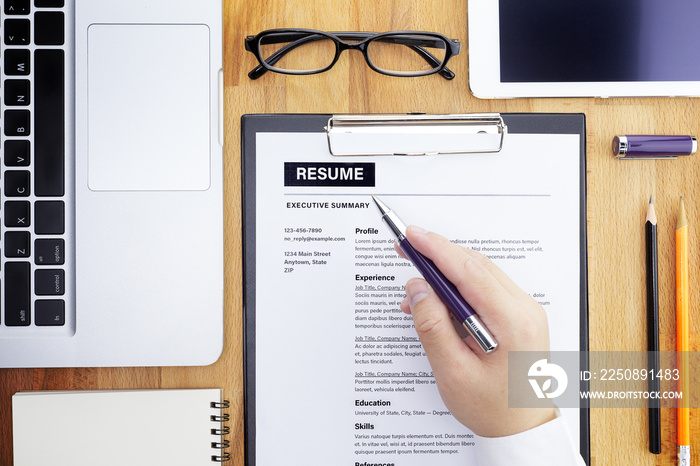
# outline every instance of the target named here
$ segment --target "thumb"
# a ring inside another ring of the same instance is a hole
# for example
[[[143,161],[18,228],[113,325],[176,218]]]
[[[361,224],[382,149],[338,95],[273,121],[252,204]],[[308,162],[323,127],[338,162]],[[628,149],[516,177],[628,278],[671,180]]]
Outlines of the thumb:
[[[406,292],[415,328],[434,372],[438,374],[451,371],[455,367],[459,367],[465,363],[464,358],[473,359],[477,357],[463,341],[455,329],[448,310],[436,294],[424,279],[412,279],[406,285]]]

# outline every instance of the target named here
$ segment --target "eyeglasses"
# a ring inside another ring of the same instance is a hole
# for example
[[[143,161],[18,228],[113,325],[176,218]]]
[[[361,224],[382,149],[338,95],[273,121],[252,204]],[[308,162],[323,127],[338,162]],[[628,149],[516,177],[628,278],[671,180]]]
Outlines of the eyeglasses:
[[[247,75],[252,79],[257,79],[268,71],[294,75],[307,75],[325,72],[334,66],[342,52],[347,49],[354,49],[362,52],[369,67],[379,73],[391,76],[412,77],[439,73],[446,79],[453,79],[455,75],[446,66],[449,59],[459,53],[461,48],[460,42],[437,33],[413,31],[398,31],[381,33],[363,32],[335,32],[331,33],[307,29],[274,29],[264,31],[254,36],[248,36],[245,40],[245,48],[256,56],[260,64]]]

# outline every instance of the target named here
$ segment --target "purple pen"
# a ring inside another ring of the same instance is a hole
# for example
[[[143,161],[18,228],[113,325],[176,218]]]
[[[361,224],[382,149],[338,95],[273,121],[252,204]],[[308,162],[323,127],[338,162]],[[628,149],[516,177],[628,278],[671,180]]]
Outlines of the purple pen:
[[[387,224],[397,239],[399,246],[406,256],[414,265],[457,319],[462,323],[469,333],[478,343],[486,354],[497,348],[498,344],[473,309],[464,299],[455,287],[436,266],[433,262],[414,249],[405,236],[406,227],[396,214],[383,203],[374,196],[372,197],[382,215],[382,220]]]
[[[697,151],[697,138],[690,136],[656,135],[629,135],[625,136],[615,136],[613,140],[612,149],[615,156],[619,158],[631,159],[654,158],[674,158],[678,156],[685,156],[693,154]]]

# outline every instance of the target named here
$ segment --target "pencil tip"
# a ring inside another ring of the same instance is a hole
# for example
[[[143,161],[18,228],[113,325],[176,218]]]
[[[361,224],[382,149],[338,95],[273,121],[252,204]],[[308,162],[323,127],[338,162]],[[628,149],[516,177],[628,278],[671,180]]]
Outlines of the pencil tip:
[[[646,221],[651,223],[655,226],[657,224],[657,220],[655,212],[654,205],[651,198],[650,197],[650,201],[648,205],[647,216]]]
[[[651,196],[650,197],[649,203],[652,204],[653,204],[653,195]]]
[[[679,229],[683,227],[688,225],[688,223],[685,210],[683,196],[680,196],[679,211],[679,212],[676,229]]]

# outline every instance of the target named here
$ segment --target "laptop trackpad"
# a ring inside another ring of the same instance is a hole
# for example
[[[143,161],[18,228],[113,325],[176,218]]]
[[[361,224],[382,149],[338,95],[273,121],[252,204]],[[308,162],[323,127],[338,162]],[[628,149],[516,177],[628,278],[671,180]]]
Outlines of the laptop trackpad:
[[[210,66],[209,29],[203,25],[166,25],[94,24],[88,29],[88,186],[93,191],[138,191],[207,190],[210,184]]]

